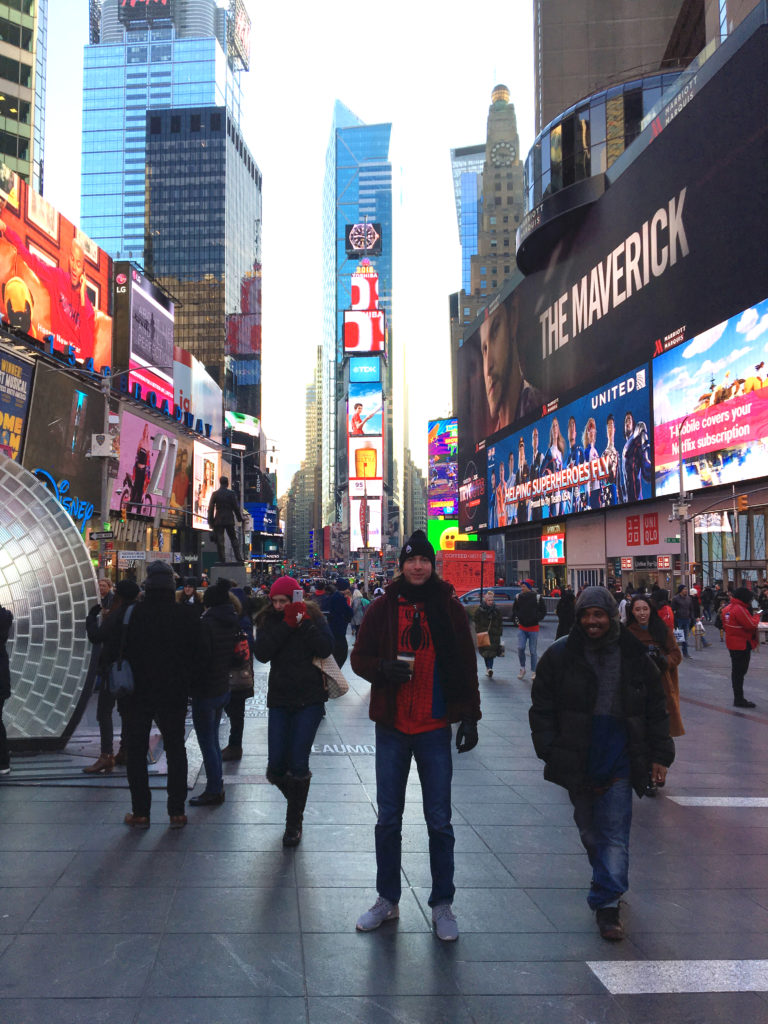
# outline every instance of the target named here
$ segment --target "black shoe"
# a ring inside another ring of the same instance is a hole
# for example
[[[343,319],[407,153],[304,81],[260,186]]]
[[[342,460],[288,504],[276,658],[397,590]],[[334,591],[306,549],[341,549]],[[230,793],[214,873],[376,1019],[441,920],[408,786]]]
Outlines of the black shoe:
[[[215,794],[205,791],[200,795],[189,800],[190,806],[199,806],[220,805],[225,802],[225,792],[222,790],[220,794]]]
[[[756,704],[744,698],[735,699],[733,703],[735,707],[744,708],[755,708]]]
[[[285,847],[294,847],[299,845],[302,835],[302,830],[300,827],[292,826],[286,826],[282,840],[282,845]]]
[[[621,941],[624,937],[624,931],[619,916],[619,907],[604,907],[596,909],[596,918],[601,937],[609,941]]]
[[[243,753],[242,747],[238,747],[227,745],[222,751],[222,761],[226,762],[233,761],[239,761],[242,759]]]

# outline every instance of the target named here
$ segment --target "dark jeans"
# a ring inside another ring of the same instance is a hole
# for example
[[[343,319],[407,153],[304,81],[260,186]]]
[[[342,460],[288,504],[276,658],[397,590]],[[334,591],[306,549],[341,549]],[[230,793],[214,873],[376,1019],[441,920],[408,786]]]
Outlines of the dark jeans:
[[[593,870],[592,883],[587,899],[589,906],[594,909],[613,903],[628,889],[629,841],[632,813],[632,787],[629,779],[617,779],[603,794],[586,793],[570,794],[574,810],[574,819]]]
[[[432,883],[429,906],[452,901],[455,892],[454,879],[454,834],[451,822],[451,783],[452,777],[451,730],[449,726],[436,730],[410,735],[376,723],[376,771],[378,816],[375,832],[377,871],[376,887],[379,894],[394,903],[398,903],[401,895],[401,871],[402,819],[411,758],[415,759],[421,785],[424,816],[427,825]]]
[[[8,767],[10,763],[10,757],[7,739],[7,734],[3,719],[3,711],[5,698],[0,698],[0,768]]]
[[[729,650],[731,661],[731,677],[734,700],[742,700],[744,696],[744,680],[749,667],[751,655],[751,650],[748,646],[745,650]]]
[[[108,678],[102,677],[98,694],[97,707],[97,717],[100,733],[100,748],[102,754],[113,754],[114,733],[113,728],[113,710],[116,703],[118,703],[118,712],[121,716],[121,729],[120,746],[124,746],[124,728],[122,724],[122,701],[118,702],[109,689]]]
[[[686,657],[688,656],[688,647],[687,640],[690,629],[690,620],[686,618],[682,618],[678,616],[676,619],[676,627],[683,630],[684,639],[681,645],[683,652]]]
[[[230,747],[242,748],[242,742],[244,729],[245,709],[245,704],[252,691],[235,691],[230,693],[230,699],[224,710],[229,717],[230,729],[228,743]]]
[[[228,692],[220,696],[205,698],[192,697],[192,718],[206,773],[206,792],[219,796],[223,789],[222,760],[219,739],[219,729],[223,710],[230,700],[230,694]]]
[[[218,559],[220,563],[226,563],[226,557],[224,535],[228,536],[232,546],[236,562],[242,562],[239,539],[237,535],[235,524],[228,524],[220,526],[213,525],[213,531],[218,554]]]
[[[185,738],[186,703],[170,707],[139,704],[126,700],[123,706],[123,715],[127,761],[127,774],[134,816],[149,817],[151,805],[151,793],[148,780],[147,759],[150,732],[153,720],[157,723],[163,739],[167,762],[167,812],[170,816],[183,815],[187,791],[187,772],[188,768]]]
[[[268,714],[268,772],[271,776],[279,777],[288,773],[297,778],[306,778],[309,774],[309,757],[317,729],[323,716],[324,702],[295,709],[283,708],[270,708]]]
[[[485,657],[484,660],[487,670],[493,670],[494,658],[490,657]]]

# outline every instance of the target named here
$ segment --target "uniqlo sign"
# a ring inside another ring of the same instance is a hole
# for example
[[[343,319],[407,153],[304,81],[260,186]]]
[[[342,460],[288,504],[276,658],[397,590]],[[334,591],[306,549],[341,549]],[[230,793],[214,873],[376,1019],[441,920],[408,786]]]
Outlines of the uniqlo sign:
[[[646,545],[657,545],[659,542],[659,536],[658,513],[648,513],[643,515],[643,543]]]
[[[641,543],[641,538],[640,515],[626,516],[626,542],[627,546],[639,546]]]

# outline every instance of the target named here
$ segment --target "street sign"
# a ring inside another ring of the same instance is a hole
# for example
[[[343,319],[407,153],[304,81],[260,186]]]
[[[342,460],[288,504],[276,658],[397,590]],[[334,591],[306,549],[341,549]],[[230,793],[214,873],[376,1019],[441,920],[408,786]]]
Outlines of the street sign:
[[[678,536],[668,537],[667,536],[664,540],[665,543],[678,543],[680,539],[679,534]]]
[[[90,531],[89,536],[91,540],[114,540],[114,533],[110,530],[108,531]]]

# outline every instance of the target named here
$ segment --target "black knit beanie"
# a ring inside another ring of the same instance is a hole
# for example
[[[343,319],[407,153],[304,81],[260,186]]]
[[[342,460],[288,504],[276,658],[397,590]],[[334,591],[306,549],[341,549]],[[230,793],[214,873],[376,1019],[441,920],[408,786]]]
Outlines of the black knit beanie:
[[[429,559],[434,570],[436,563],[435,551],[423,530],[416,530],[406,542],[400,553],[399,560],[399,567],[402,570],[405,561],[410,558],[418,556],[422,556]]]

